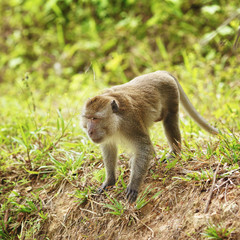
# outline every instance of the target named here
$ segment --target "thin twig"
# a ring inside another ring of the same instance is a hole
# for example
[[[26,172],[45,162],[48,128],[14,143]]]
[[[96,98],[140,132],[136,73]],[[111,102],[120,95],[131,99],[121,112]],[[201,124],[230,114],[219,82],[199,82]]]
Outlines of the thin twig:
[[[227,202],[227,195],[228,183],[225,188],[225,195],[224,193],[225,202]]]
[[[27,158],[26,162],[30,171],[32,170],[31,159],[29,149],[27,145]]]
[[[229,182],[229,179],[227,180],[220,185],[218,186],[217,184],[216,187],[213,191],[218,190],[219,191],[221,187],[225,185],[225,184]]]
[[[87,209],[82,208],[78,208],[82,211],[85,211],[90,213],[94,215],[99,215],[97,213]]]
[[[240,16],[239,12],[238,11],[234,13],[228,18],[215,30],[208,35],[207,38],[202,38],[200,41],[200,45],[204,46],[208,44],[208,42],[209,42],[217,35],[218,35],[221,30],[226,26],[234,19]]]
[[[238,47],[238,43],[240,35],[240,28],[239,26],[236,39],[234,44],[233,49],[236,51]]]
[[[133,214],[132,216],[143,225],[148,229],[151,231],[152,235],[151,235],[153,239],[155,234],[154,232],[151,228],[137,217],[136,214]]]
[[[213,193],[214,186],[216,181],[216,177],[220,166],[220,164],[219,162],[216,170],[217,171],[215,171],[212,185],[208,199],[206,205],[204,213],[206,214],[208,212],[209,208],[209,204],[210,204]]]

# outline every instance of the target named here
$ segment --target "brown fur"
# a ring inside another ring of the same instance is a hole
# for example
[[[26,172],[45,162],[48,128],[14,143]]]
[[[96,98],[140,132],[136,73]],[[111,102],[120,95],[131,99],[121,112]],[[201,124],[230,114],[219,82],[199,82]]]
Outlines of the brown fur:
[[[167,72],[163,71],[156,72],[140,76],[125,84],[113,87],[109,89],[105,90],[103,94],[90,99],[86,103],[83,109],[83,127],[91,139],[97,143],[101,143],[101,147],[103,152],[103,159],[106,169],[106,179],[100,188],[100,192],[107,187],[115,184],[115,172],[117,157],[117,147],[116,145],[117,139],[124,139],[132,148],[135,154],[131,163],[131,173],[130,182],[127,189],[127,197],[130,202],[134,202],[137,197],[140,185],[147,170],[149,161],[153,157],[154,151],[151,141],[149,137],[148,129],[154,122],[163,121],[164,130],[169,143],[171,154],[176,154],[180,152],[181,148],[181,136],[179,126],[179,104],[180,100],[184,107],[197,123],[206,130],[216,134],[217,130],[209,125],[196,111],[188,99],[177,80]]]

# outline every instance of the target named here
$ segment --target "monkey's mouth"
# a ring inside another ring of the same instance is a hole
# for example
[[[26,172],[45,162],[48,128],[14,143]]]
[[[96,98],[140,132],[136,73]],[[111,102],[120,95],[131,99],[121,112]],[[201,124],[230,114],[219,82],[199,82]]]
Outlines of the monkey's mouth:
[[[100,143],[104,140],[103,139],[102,137],[98,138],[92,138],[90,137],[91,140],[95,143]]]

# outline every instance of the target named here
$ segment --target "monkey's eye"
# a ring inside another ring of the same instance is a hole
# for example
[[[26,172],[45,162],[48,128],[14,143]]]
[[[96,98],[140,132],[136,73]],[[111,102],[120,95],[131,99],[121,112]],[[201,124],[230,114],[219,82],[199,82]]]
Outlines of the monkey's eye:
[[[94,122],[99,122],[101,119],[97,117],[93,117],[89,119]]]
[[[85,115],[82,115],[82,117],[87,119],[90,120],[97,120],[98,118]]]

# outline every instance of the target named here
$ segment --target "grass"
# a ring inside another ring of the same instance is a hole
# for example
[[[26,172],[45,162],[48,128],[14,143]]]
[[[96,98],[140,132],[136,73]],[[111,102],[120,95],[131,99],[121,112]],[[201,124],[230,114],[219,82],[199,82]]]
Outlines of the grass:
[[[222,227],[219,223],[217,226],[213,224],[208,226],[203,234],[203,237],[204,235],[206,239],[222,240],[227,239],[230,235],[233,230],[234,232],[234,229],[228,229],[224,227]]]
[[[240,96],[239,80],[240,72],[239,48],[233,49],[234,42],[237,38],[236,31],[239,26],[239,1],[138,1],[134,0],[118,1],[87,0],[83,1],[64,0],[58,1],[2,0],[0,4],[1,33],[0,84],[0,239],[140,239],[144,238],[161,239],[236,239],[240,234],[239,216],[240,176],[239,170],[240,158],[240,112],[239,108]],[[156,150],[156,158],[151,164],[136,203],[131,205],[126,202],[125,192],[129,179],[129,158],[125,148],[121,149],[118,162],[117,183],[107,192],[100,195],[95,192],[104,180],[105,176],[101,153],[98,146],[90,142],[81,128],[79,117],[84,101],[106,87],[126,82],[132,78],[156,70],[167,70],[177,77],[193,104],[202,115],[221,132],[218,136],[211,136],[202,130],[181,110],[180,121],[183,143],[182,153],[179,159],[163,162],[168,150],[167,142],[160,123],[155,124],[150,131],[152,141]],[[208,214],[203,214],[212,184],[215,171],[219,162],[221,163],[216,179]]]
[[[149,206],[158,205],[158,211],[171,213],[175,207],[164,198],[164,194],[170,197],[166,189],[176,184],[191,186],[205,190],[209,189],[217,162],[221,161],[222,171],[218,179],[230,180],[239,188],[239,182],[232,176],[239,168],[240,147],[239,138],[240,124],[235,119],[239,117],[238,98],[228,98],[228,104],[224,106],[225,98],[221,96],[217,101],[210,95],[205,98],[200,94],[195,97],[191,95],[193,85],[184,83],[184,88],[200,111],[205,112],[205,117],[212,122],[217,122],[217,127],[222,131],[218,137],[209,136],[200,130],[188,117],[182,116],[181,125],[183,137],[183,152],[179,160],[162,163],[161,159],[166,153],[167,143],[162,132],[161,124],[156,124],[152,129],[151,134],[159,159],[150,169],[151,176],[147,176],[145,185],[133,209],[127,205],[124,195],[129,176],[128,165],[128,157],[120,157],[119,176],[116,186],[101,196],[96,195],[95,190],[104,181],[105,175],[100,150],[88,140],[79,125],[80,106],[88,95],[94,95],[97,91],[89,89],[78,95],[78,91],[71,91],[61,98],[50,93],[43,98],[33,89],[29,77],[25,77],[21,88],[21,92],[17,93],[22,100],[18,101],[8,95],[1,95],[1,102],[5,107],[1,118],[0,141],[1,159],[1,176],[0,191],[1,195],[0,224],[0,238],[4,239],[25,238],[38,238],[42,236],[49,237],[48,223],[52,221],[54,209],[48,204],[60,201],[63,191],[69,193],[64,197],[71,199],[63,204],[67,207],[72,206],[67,214],[74,214],[73,210],[78,206],[89,213],[82,220],[82,227],[90,220],[92,211],[94,217],[100,214],[95,210],[102,212],[103,225],[106,220],[105,216],[117,215],[127,226],[141,225],[146,227],[149,232],[153,231],[144,221],[144,215]],[[202,236],[214,239],[223,239],[231,234],[231,230],[225,229],[217,232],[218,227],[208,227]],[[238,90],[227,88],[224,94],[229,95],[232,90],[235,96]],[[183,67],[180,75],[189,74]],[[206,82],[200,82],[196,84],[201,88]],[[81,230],[83,234],[95,234]],[[220,83],[214,82],[217,90]],[[212,103],[211,108],[207,102],[211,99]],[[185,59],[185,64],[190,64],[189,60]],[[221,119],[216,121],[215,114]],[[201,105],[195,103],[201,99]],[[117,222],[116,226],[124,226]],[[219,112],[220,104],[223,109]],[[210,91],[214,87],[209,85]],[[70,224],[67,219],[65,224]],[[158,45],[161,49],[161,41]],[[14,89],[17,91],[18,85]],[[16,92],[12,89],[12,94]],[[217,238],[218,235],[223,237]]]
[[[210,136],[203,131],[181,111],[181,127],[183,142],[183,151],[180,158],[166,163],[162,161],[168,149],[167,143],[160,124],[155,124],[150,133],[158,156],[151,166],[136,204],[132,206],[126,203],[125,192],[129,178],[128,158],[123,148],[119,160],[118,177],[116,185],[103,195],[96,194],[96,190],[104,180],[105,176],[101,154],[99,148],[88,140],[80,127],[79,118],[83,102],[90,96],[97,94],[99,90],[103,89],[110,78],[111,73],[102,71],[96,63],[92,63],[92,69],[73,77],[68,87],[58,79],[53,87],[44,86],[43,90],[39,89],[32,76],[28,74],[14,84],[3,83],[0,92],[1,115],[0,140],[0,239],[55,239],[61,235],[66,238],[77,233],[86,238],[116,237],[119,232],[133,239],[139,237],[133,229],[139,229],[149,235],[164,236],[167,240],[177,231],[182,238],[189,236],[194,239],[209,238],[222,239],[239,234],[239,221],[235,215],[224,215],[224,209],[218,207],[224,202],[237,200],[239,195],[240,124],[239,101],[240,92],[237,77],[240,72],[236,67],[237,63],[230,59],[228,68],[224,63],[207,63],[197,50],[191,53],[183,51],[183,63],[169,67],[165,70],[172,71],[179,79],[194,105],[204,117],[222,131],[218,137]],[[203,211],[216,167],[219,161],[221,165],[210,209],[210,217],[215,224],[219,219],[228,227],[219,229],[219,227],[207,227],[208,222],[193,229],[195,211]],[[106,67],[111,71],[121,73],[121,81],[125,82],[127,77],[123,75],[125,66],[121,64],[125,56],[114,54]],[[143,72],[135,65],[135,72],[144,73],[164,67],[164,63],[151,62]],[[157,46],[162,56],[166,61],[170,58],[161,39],[156,38]],[[171,222],[173,231],[163,229]],[[218,218],[213,217],[214,210],[220,212]],[[177,224],[177,218],[181,223]],[[142,51],[146,50],[143,46]]]
[[[1,218],[0,233],[1,238],[6,239],[27,236],[34,237],[36,232],[40,234],[46,223],[51,220],[51,212],[48,208],[42,195],[45,191],[56,200],[61,193],[61,188],[70,183],[73,193],[69,193],[78,205],[85,206],[96,201],[97,197],[94,190],[103,182],[105,176],[99,148],[90,143],[80,128],[79,123],[80,106],[86,96],[94,93],[90,89],[77,97],[77,92],[70,92],[61,99],[50,94],[44,97],[44,102],[32,88],[29,77],[25,77],[19,95],[22,100],[21,102],[2,94],[1,102],[10,107],[4,110],[1,118],[2,122],[0,134],[1,148],[1,183],[0,187],[1,197],[1,209],[0,214]],[[217,106],[225,99],[221,97],[218,103],[214,102],[211,108],[212,114],[205,117],[211,121],[215,121],[214,115],[220,115],[221,119],[217,125],[223,132],[217,137],[206,136],[189,118],[183,116],[181,125],[183,134],[184,149],[180,160],[168,162],[165,166],[165,170],[161,173],[162,165],[161,161],[149,171],[156,174],[148,181],[156,186],[150,189],[148,184],[138,198],[134,212],[136,214],[150,204],[156,201],[163,193],[162,184],[166,185],[175,180],[186,181],[190,184],[200,181],[206,185],[212,180],[214,169],[214,163],[220,159],[225,168],[220,178],[232,177],[228,173],[234,169],[238,169],[240,150],[238,131],[240,126],[235,120],[239,114],[236,103],[237,99],[231,98],[228,102],[228,106],[221,111],[226,110],[227,114],[221,115]],[[106,214],[116,215],[124,218],[128,211],[123,197],[129,174],[126,158],[120,160],[119,178],[113,190],[114,197],[106,193],[106,198],[102,202],[102,211]],[[160,155],[167,146],[160,125],[156,124],[152,131],[153,141]],[[206,110],[210,96],[205,99],[200,95],[195,98],[190,96],[193,101],[202,100],[199,110]],[[183,175],[176,173],[171,177],[171,172],[180,167],[186,169],[187,173]],[[191,161],[198,162],[206,167],[194,167]],[[186,64],[191,64],[185,55],[186,68],[191,68]],[[184,89],[191,92],[192,85],[187,89],[184,83]],[[231,89],[227,89],[225,94],[228,95]],[[181,71],[181,76],[188,73]],[[52,109],[57,99],[57,106]],[[204,82],[197,85],[201,88]],[[212,140],[207,142],[206,137]],[[212,234],[207,230],[208,236]],[[163,140],[163,145],[158,144]],[[161,49],[161,41],[158,45]],[[153,135],[156,131],[159,135]],[[171,207],[165,207],[170,211]],[[163,180],[161,185],[159,179]],[[225,125],[220,123],[224,121]]]

